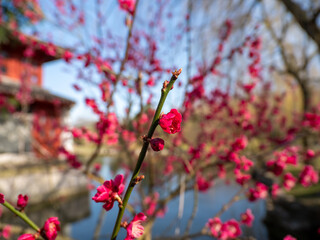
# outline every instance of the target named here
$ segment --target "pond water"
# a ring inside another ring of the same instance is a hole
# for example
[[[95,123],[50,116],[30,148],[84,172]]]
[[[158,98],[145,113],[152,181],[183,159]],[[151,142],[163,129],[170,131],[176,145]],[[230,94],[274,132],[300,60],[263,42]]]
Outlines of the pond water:
[[[195,218],[190,233],[197,232],[205,225],[209,218],[212,218],[221,208],[224,204],[230,200],[239,189],[238,185],[232,184],[227,185],[223,182],[218,182],[210,191],[204,194],[199,194],[199,199],[198,212]],[[153,238],[160,238],[166,236],[172,236],[179,231],[183,233],[187,225],[188,220],[191,215],[193,204],[193,193],[190,191],[185,194],[184,201],[183,215],[181,220],[177,220],[179,205],[179,198],[172,200],[169,204],[165,216],[156,220],[152,231],[153,235]],[[249,202],[245,199],[241,199],[241,200],[233,204],[221,217],[223,221],[227,220],[231,218],[239,219],[241,213],[242,213],[248,208],[252,209],[255,216],[255,219],[252,228],[242,228],[243,234],[242,236],[253,236],[257,239],[262,240],[268,240],[268,235],[267,230],[263,222],[266,213],[265,202],[263,201],[254,202],[254,203]],[[71,237],[77,240],[84,240],[93,239],[95,228],[101,211],[102,205],[90,200],[90,216],[79,221],[72,223],[69,229]],[[100,239],[108,239],[112,231],[118,210],[116,206],[112,210],[106,213],[100,234]],[[102,169],[102,174],[105,179],[109,179],[113,177],[106,164]],[[119,239],[124,239],[126,232],[124,229],[120,229]],[[90,192],[90,199],[96,192],[95,190]],[[197,239],[211,239],[207,237],[200,237]]]

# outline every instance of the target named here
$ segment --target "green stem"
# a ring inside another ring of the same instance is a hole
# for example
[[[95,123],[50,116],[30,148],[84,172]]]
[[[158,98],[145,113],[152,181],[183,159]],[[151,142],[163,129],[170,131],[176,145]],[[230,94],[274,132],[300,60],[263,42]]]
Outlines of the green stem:
[[[12,212],[19,217],[25,222],[32,228],[36,231],[39,232],[40,232],[40,228],[31,220],[29,218],[26,214],[21,212],[14,208],[11,204],[6,201],[3,203],[3,207],[4,206],[10,210]]]
[[[119,210],[116,222],[113,231],[111,240],[115,240],[116,239],[119,231],[121,222],[124,212],[132,191],[135,185],[135,180],[137,176],[138,176],[147,151],[149,145],[149,141],[144,141],[141,151],[138,158],[137,163],[132,176],[130,182],[128,186],[122,202],[122,206],[119,206]],[[147,137],[149,139],[151,139],[156,128],[157,127],[161,112],[163,106],[167,96],[173,85],[176,80],[181,72],[181,69],[172,73],[172,76],[169,83],[162,88],[161,96],[151,125],[148,132]]]

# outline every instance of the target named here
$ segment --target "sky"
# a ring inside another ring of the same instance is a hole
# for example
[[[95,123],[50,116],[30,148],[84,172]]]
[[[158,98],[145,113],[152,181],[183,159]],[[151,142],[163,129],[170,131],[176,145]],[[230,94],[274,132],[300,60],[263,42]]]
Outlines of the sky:
[[[78,73],[74,66],[69,66],[64,60],[57,60],[44,64],[43,69],[43,87],[53,93],[71,100],[75,101],[75,105],[71,110],[69,114],[69,123],[72,125],[78,124],[82,122],[97,120],[91,109],[85,105],[84,97],[92,97],[99,98],[100,94],[97,89],[93,90],[92,86],[83,85],[77,78]],[[60,46],[72,46],[76,40],[75,36],[69,34],[55,26],[51,26],[52,17],[49,12],[51,7],[49,2],[42,5],[43,10],[47,13],[48,23],[42,23],[37,26],[38,31],[41,31],[41,36],[49,36]],[[119,9],[119,7],[116,1],[109,1],[106,7],[106,11],[110,12],[106,24],[110,31],[123,38],[126,36],[128,30],[124,23],[125,13]],[[181,49],[183,47],[183,38],[182,42],[178,44],[180,50],[164,49],[167,51],[162,53],[163,59],[167,58],[174,59],[179,63],[179,68],[185,66],[186,60],[185,50],[183,50],[181,55]],[[125,113],[126,103],[124,99],[128,93],[123,91],[116,95],[115,94],[117,116],[123,117]],[[169,98],[164,108],[164,112],[168,111],[173,107],[178,108],[177,103],[181,103],[183,96],[176,90],[175,95],[167,97]],[[153,104],[156,108],[157,95],[160,95],[160,91],[163,80],[170,80],[170,73],[162,75],[164,76],[160,79],[155,79],[158,83],[153,92],[155,96]],[[76,83],[83,87],[83,91],[78,92],[71,86]],[[93,2],[86,2],[87,10],[86,14],[91,14],[93,6],[89,5]],[[143,12],[147,12],[147,4],[143,4],[142,0],[139,11]],[[142,13],[137,19],[137,24],[143,24],[144,19]],[[186,74],[184,71],[179,79],[185,79]],[[89,31],[95,32],[95,30],[89,26]],[[176,55],[175,51],[180,51],[180,55]],[[145,102],[147,97],[145,96]]]
[[[53,93],[60,96],[71,100],[75,102],[74,107],[70,110],[68,122],[72,125],[76,124],[82,120],[87,121],[91,121],[96,119],[95,115],[92,112],[84,103],[84,94],[80,92],[76,92],[72,86],[77,80],[77,74],[75,69],[69,66],[62,60],[58,60],[44,64],[43,69],[43,87]]]

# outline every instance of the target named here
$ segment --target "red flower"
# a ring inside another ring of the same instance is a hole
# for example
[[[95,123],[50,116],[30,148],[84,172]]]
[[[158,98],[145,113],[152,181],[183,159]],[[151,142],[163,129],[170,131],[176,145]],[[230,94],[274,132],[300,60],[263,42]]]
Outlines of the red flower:
[[[119,195],[124,191],[125,185],[123,184],[124,176],[122,175],[117,175],[114,180],[111,180],[105,181],[103,185],[97,188],[97,192],[94,197],[91,198],[96,202],[104,202],[103,209],[104,207],[106,211],[108,211],[113,207],[114,201],[119,201],[117,202],[121,203],[121,199]]]
[[[290,235],[286,235],[283,239],[284,240],[296,240],[296,238],[295,238]]]
[[[59,231],[60,231],[60,223],[57,217],[49,217],[51,218],[47,219],[42,229],[41,230],[41,236],[42,236],[46,239],[51,240],[55,240]]]
[[[150,142],[151,148],[155,151],[161,151],[164,147],[164,140],[160,138],[153,138],[155,139],[151,139]]]
[[[162,115],[159,121],[159,124],[162,129],[166,132],[170,134],[173,134],[179,132],[181,129],[182,116],[181,115],[176,109],[171,109],[171,110],[169,113],[165,114]]]
[[[306,159],[310,159],[314,157],[315,156],[315,152],[311,149],[308,149],[306,153]]]
[[[268,191],[268,187],[262,183],[258,182],[257,181],[255,188],[250,188],[248,194],[247,192],[249,201],[254,201],[258,199],[263,199],[267,197]]]
[[[252,223],[254,219],[254,215],[252,213],[251,209],[247,209],[246,212],[241,214],[241,223],[242,223],[250,227],[252,226]]]
[[[67,50],[66,50],[63,55],[63,59],[68,63],[70,63],[70,61],[73,57],[73,56],[72,52],[71,52]]]
[[[284,176],[284,180],[283,184],[285,189],[288,191],[289,191],[295,186],[296,182],[296,178],[290,173],[286,173]]]
[[[272,197],[276,197],[278,195],[279,191],[279,185],[275,183],[275,184],[272,185],[271,193]]]
[[[199,174],[196,177],[196,181],[199,191],[203,191],[202,192],[206,191],[211,187],[212,183],[213,182],[208,181],[203,177]]]
[[[0,204],[3,204],[5,201],[4,195],[1,193],[0,194]]]
[[[30,234],[24,234],[20,236],[19,237],[17,240],[35,240],[35,239],[34,235]]]
[[[211,232],[214,237],[218,237],[219,236],[222,225],[222,223],[220,219],[219,218],[215,218],[213,219],[209,219],[208,224],[207,222],[207,227],[209,228]]]
[[[239,151],[245,149],[248,144],[248,140],[246,136],[243,135],[241,136],[234,141],[231,146],[233,151]]]
[[[319,179],[318,172],[314,170],[314,168],[310,165],[306,165],[303,170],[300,174],[299,181],[304,187],[307,187],[313,184],[313,183],[315,184],[317,183]]]
[[[11,235],[11,226],[9,225],[5,225],[7,226],[4,226],[2,233],[2,235],[0,232],[0,236],[3,235],[1,236],[5,239],[9,239]]]
[[[140,213],[136,215],[135,216],[131,222],[130,222],[126,228],[127,232],[127,235],[125,239],[123,240],[130,240],[141,237],[142,236],[144,232],[144,228],[141,224],[141,222],[146,220],[147,217],[142,213]]]
[[[241,233],[241,230],[239,224],[236,220],[232,219],[224,223],[223,224],[221,228],[221,235],[219,239],[224,240],[230,239],[238,237]]]
[[[101,169],[101,164],[99,163],[95,163],[94,166],[94,171],[98,173]]]
[[[22,196],[24,195],[20,194],[18,195],[17,206],[18,208],[23,209],[27,206],[28,202],[28,196],[26,195]]]
[[[135,0],[118,0],[120,7],[122,10],[127,11],[131,14],[133,14],[135,6]]]

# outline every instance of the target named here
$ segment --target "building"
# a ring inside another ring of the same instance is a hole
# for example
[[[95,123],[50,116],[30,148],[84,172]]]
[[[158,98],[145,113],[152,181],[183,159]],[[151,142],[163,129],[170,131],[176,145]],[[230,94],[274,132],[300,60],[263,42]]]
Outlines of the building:
[[[52,44],[42,42],[34,38],[18,32],[14,32],[0,26],[5,33],[0,40],[0,121],[0,153],[33,153],[36,157],[44,159],[53,159],[57,157],[61,143],[61,135],[63,128],[63,121],[74,102],[68,99],[53,94],[43,88],[42,69],[43,64],[52,61],[59,59],[58,53],[65,50]]]

